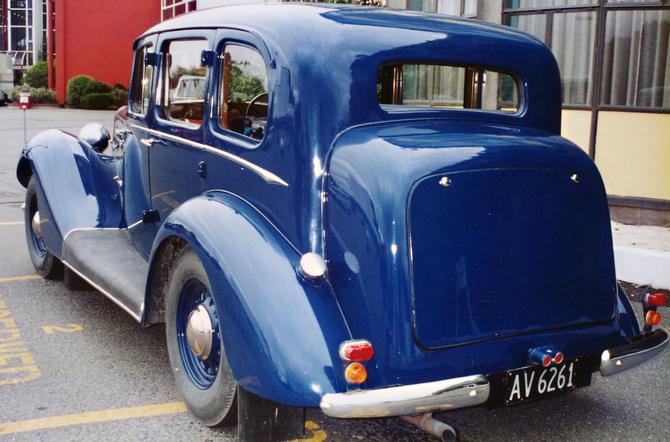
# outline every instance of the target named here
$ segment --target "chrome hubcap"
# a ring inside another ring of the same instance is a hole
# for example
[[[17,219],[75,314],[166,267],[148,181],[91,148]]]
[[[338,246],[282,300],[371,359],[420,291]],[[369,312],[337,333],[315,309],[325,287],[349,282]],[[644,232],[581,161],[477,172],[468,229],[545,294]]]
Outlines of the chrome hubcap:
[[[211,354],[213,346],[213,339],[214,331],[211,317],[206,307],[202,305],[198,305],[198,307],[190,313],[186,329],[187,341],[192,352],[198,357],[203,360],[207,360]]]
[[[36,237],[40,239],[42,238],[42,235],[40,223],[40,219],[39,212],[35,212],[35,213],[32,219],[32,229]]]

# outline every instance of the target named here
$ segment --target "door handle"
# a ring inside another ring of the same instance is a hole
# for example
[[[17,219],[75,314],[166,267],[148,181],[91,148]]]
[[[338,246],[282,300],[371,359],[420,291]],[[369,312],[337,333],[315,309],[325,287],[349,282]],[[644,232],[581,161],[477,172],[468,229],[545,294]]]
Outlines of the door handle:
[[[152,138],[148,139],[141,139],[141,143],[149,147],[150,147],[155,143],[153,142],[157,141]]]

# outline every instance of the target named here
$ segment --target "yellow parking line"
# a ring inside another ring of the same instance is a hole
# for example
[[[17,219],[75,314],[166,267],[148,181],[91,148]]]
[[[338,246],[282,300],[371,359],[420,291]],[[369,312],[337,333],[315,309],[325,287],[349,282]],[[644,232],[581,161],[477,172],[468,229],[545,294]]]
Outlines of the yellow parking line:
[[[153,405],[84,413],[75,414],[38,419],[16,422],[4,423],[0,423],[0,435],[10,434],[30,431],[85,424],[105,422],[122,420],[141,417],[148,417],[186,412],[187,410],[183,402],[172,403]]]
[[[24,222],[22,221],[18,222],[2,222],[1,221],[0,226],[19,225],[24,225]]]
[[[26,280],[39,279],[43,278],[39,275],[25,275],[27,276],[12,277],[8,277],[0,278],[0,282],[19,281]]]

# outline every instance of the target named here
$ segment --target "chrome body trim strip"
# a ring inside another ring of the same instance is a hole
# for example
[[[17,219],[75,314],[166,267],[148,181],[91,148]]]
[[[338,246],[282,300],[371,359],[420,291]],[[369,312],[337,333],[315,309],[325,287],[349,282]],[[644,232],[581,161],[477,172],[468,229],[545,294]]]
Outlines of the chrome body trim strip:
[[[614,375],[637,366],[651,359],[659,354],[667,348],[670,341],[667,332],[661,329],[657,329],[647,334],[636,337],[632,343],[612,349],[603,351],[601,358],[600,371],[602,377]]]
[[[129,126],[134,127],[140,130],[147,131],[149,134],[165,138],[213,153],[222,156],[248,168],[263,178],[267,182],[270,184],[277,184],[289,187],[289,184],[274,174],[250,162],[239,157],[218,149],[213,148],[207,145],[188,140],[183,138],[144,127],[128,124]]]
[[[327,393],[322,398],[320,406],[323,413],[331,417],[346,418],[365,418],[419,414],[457,409],[484,404],[490,395],[490,385],[486,376],[481,375],[463,377],[426,383],[344,393]]]

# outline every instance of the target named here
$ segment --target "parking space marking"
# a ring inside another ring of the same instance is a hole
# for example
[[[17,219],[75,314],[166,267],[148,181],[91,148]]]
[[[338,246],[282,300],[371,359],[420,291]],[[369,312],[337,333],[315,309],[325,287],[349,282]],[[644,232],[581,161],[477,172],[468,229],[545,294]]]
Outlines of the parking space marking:
[[[304,426],[307,431],[305,432],[311,431],[311,434],[305,434],[305,438],[301,439],[296,439],[288,442],[321,442],[327,439],[327,434],[325,431],[321,430],[319,426],[315,423],[311,421],[306,421]]]
[[[12,277],[8,277],[0,278],[0,282],[23,281],[22,280],[42,279],[42,276],[38,275],[25,275],[27,276]]]
[[[76,324],[68,324],[68,327],[52,326],[46,326],[42,327],[43,331],[47,334],[53,334],[56,332],[73,332],[80,331],[84,328],[80,325]]]
[[[15,321],[11,317],[11,313],[7,307],[6,302],[0,299],[0,386],[25,382],[33,380],[39,377],[41,373],[28,349],[23,341],[17,341],[21,336]],[[24,372],[28,372],[27,376]]]
[[[69,426],[125,420],[134,418],[149,417],[181,413],[187,411],[186,407],[183,402],[174,402],[170,403],[153,405],[101,411],[81,413],[22,421],[16,422],[0,423],[0,435],[10,434]]]

